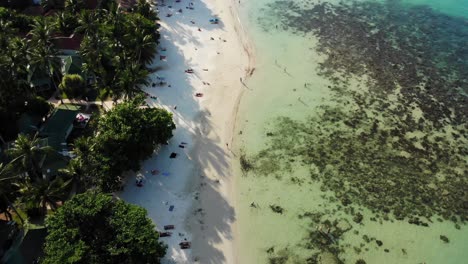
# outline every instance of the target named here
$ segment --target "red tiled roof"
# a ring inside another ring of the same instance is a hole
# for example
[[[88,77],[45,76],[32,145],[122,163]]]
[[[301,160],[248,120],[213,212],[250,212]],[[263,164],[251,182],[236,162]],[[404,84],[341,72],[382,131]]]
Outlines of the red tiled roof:
[[[89,9],[95,9],[98,5],[98,0],[85,0],[86,8]]]
[[[75,50],[79,50],[81,42],[83,38],[83,36],[79,34],[72,34],[72,35],[68,37],[64,36],[59,36],[54,38],[53,41],[54,44],[57,49]]]
[[[44,12],[44,9],[40,5],[38,6],[30,6],[23,10],[23,14],[27,15],[36,16],[42,16]]]
[[[128,10],[134,7],[137,3],[137,1],[135,0],[118,0],[119,6],[123,9]]]

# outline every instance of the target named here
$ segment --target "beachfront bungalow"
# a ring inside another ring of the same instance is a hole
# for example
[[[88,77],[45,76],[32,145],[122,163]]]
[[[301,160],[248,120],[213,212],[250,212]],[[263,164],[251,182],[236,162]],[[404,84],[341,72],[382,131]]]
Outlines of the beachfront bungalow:
[[[62,76],[74,74],[77,74],[81,76],[84,80],[88,80],[88,81],[93,79],[88,77],[85,71],[83,71],[83,62],[81,56],[80,56],[76,54],[73,54],[69,55],[59,55],[62,64],[61,71]]]
[[[30,85],[36,89],[37,93],[41,95],[54,87],[52,78],[45,73],[44,71],[38,70],[34,67],[32,67],[27,70],[29,70],[28,75],[28,81]]]
[[[48,139],[48,145],[54,148],[58,152],[66,151],[66,141],[68,137],[73,129],[73,124],[80,109],[80,106],[65,104],[63,104],[56,108],[40,130],[39,133],[40,136]]]
[[[47,141],[47,144],[53,148],[55,152],[47,155],[42,164],[43,173],[50,176],[56,174],[59,169],[63,168],[67,165],[69,157],[71,157],[67,144],[67,140],[74,127],[74,123],[79,112],[80,108],[79,106],[64,104],[54,110],[52,114],[39,131],[39,135]]]
[[[52,42],[53,43],[55,48],[59,50],[61,54],[69,55],[73,55],[77,56],[76,54],[80,47],[83,37],[82,35],[78,34],[72,34],[69,36],[57,35],[53,37]]]

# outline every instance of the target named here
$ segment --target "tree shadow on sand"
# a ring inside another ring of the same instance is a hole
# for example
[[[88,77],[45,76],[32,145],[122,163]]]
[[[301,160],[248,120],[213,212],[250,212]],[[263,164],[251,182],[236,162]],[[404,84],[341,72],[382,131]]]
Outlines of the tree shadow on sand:
[[[223,195],[224,180],[230,180],[229,162],[230,158],[228,149],[223,148],[224,144],[219,136],[214,134],[214,125],[211,119],[211,114],[208,109],[202,109],[194,95],[198,92],[198,87],[203,87],[205,81],[212,81],[203,79],[204,73],[203,68],[208,68],[213,65],[199,65],[178,47],[197,47],[208,41],[220,41],[218,36],[213,33],[214,40],[200,38],[206,34],[193,34],[189,28],[199,28],[203,31],[223,30],[223,24],[211,24],[209,19],[217,16],[201,1],[195,2],[194,10],[186,9],[187,1],[180,3],[165,0],[166,7],[160,7],[160,14],[165,25],[161,31],[161,40],[160,47],[165,47],[167,51],[161,51],[150,67],[159,70],[151,76],[151,83],[158,83],[157,76],[173,76],[167,79],[167,86],[149,86],[143,89],[148,95],[159,98],[146,100],[150,106],[164,107],[172,112],[177,125],[174,138],[181,138],[181,136],[191,136],[193,143],[189,150],[194,167],[192,186],[188,186],[190,192],[195,194],[195,199],[191,210],[187,212],[188,228],[191,232],[193,237],[192,246],[192,258],[187,262],[192,263],[197,259],[202,263],[226,263],[226,256],[216,245],[221,243],[223,239],[232,240],[232,232],[230,224],[236,219],[234,209]],[[204,17],[202,21],[191,22],[195,16]],[[165,258],[164,263],[180,263],[173,260]],[[183,72],[189,68],[194,70],[193,75]],[[207,178],[207,174],[216,175],[219,179]],[[175,141],[168,148],[177,148]],[[164,21],[177,20],[167,25]],[[159,56],[167,56],[163,62]],[[171,17],[165,17],[168,12],[172,13]],[[183,13],[178,13],[177,9],[182,9]],[[173,77],[176,71],[178,77]],[[173,9],[168,10],[170,4]],[[215,86],[215,82],[208,85]],[[177,109],[173,109],[178,102]]]

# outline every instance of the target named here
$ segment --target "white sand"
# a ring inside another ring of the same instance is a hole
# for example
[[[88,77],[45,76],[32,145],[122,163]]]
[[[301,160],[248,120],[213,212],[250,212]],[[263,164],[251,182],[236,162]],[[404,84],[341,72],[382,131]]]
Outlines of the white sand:
[[[250,68],[253,64],[252,51],[237,16],[238,0],[181,0],[180,4],[173,0],[165,0],[166,6],[159,6],[161,22],[161,48],[167,48],[158,55],[168,56],[162,62],[158,56],[151,67],[159,67],[158,71],[152,75],[152,81],[157,82],[156,76],[163,76],[169,85],[153,87],[147,87],[145,91],[158,99],[148,99],[148,103],[152,106],[164,107],[173,113],[177,128],[168,146],[163,146],[158,153],[143,163],[141,171],[129,177],[129,182],[119,196],[129,202],[140,205],[147,209],[149,217],[157,224],[159,231],[164,225],[171,224],[176,225],[171,238],[160,238],[170,247],[163,263],[236,263],[234,244],[235,233],[234,188],[234,180],[231,171],[232,154],[229,149],[231,143],[238,103],[245,88],[239,80],[245,80],[254,71]],[[192,249],[182,251],[178,244],[185,239],[192,242]],[[137,176],[144,177],[144,186],[140,188],[135,186],[134,181]],[[221,21],[218,25],[210,24],[209,19],[217,16]],[[176,159],[168,159],[171,152],[179,153]],[[184,149],[177,147],[182,141],[188,143]],[[188,68],[193,68],[194,74],[183,73]],[[161,172],[157,175],[150,174],[153,168]],[[195,10],[186,9],[191,1]],[[195,93],[203,93],[203,97],[194,97]],[[174,205],[174,211],[169,211],[170,205]],[[163,176],[162,172],[168,172],[170,176]],[[166,17],[169,12],[172,16]]]

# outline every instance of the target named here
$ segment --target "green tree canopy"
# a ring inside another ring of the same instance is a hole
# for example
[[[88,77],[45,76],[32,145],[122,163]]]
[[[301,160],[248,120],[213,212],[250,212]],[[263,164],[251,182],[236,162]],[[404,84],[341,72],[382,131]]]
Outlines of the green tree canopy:
[[[166,252],[166,246],[158,241],[159,236],[152,221],[148,218],[146,210],[142,208],[117,199],[109,195],[89,191],[86,193],[77,195],[67,202],[54,214],[47,219],[46,224],[49,233],[46,239],[44,264],[69,263],[109,264],[114,263],[145,263],[158,264]]]
[[[138,97],[130,101],[119,104],[112,110],[107,113],[99,120],[98,129],[98,135],[95,139],[95,151],[94,155],[98,155],[97,160],[101,160],[101,164],[107,164],[111,170],[111,174],[105,177],[111,177],[120,176],[121,173],[128,170],[139,170],[141,161],[148,158],[154,151],[157,146],[166,142],[173,136],[172,131],[175,127],[171,113],[163,109],[155,108],[148,108],[143,106],[144,101],[143,97]],[[114,179],[103,180],[104,190],[108,191],[115,189],[108,184],[115,182]]]
[[[22,134],[19,134],[18,138],[15,141],[12,148],[8,149],[7,154],[11,156],[15,160],[15,164],[19,164],[18,169],[22,171],[27,173],[31,181],[35,181],[41,179],[43,175],[41,170],[40,161],[45,155],[53,152],[54,151],[51,147],[44,144],[41,138],[39,138],[37,133],[33,137]]]
[[[76,98],[83,94],[85,91],[85,82],[83,78],[79,75],[77,74],[70,74],[64,76],[59,86],[60,91],[68,98]]]

